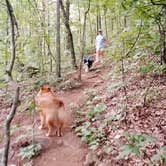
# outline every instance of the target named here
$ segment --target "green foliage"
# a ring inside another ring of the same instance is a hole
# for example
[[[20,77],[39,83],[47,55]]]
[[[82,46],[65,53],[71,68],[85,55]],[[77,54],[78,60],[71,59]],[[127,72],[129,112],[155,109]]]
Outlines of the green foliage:
[[[161,147],[161,148],[158,152],[158,153],[151,157],[152,162],[154,163],[155,161],[155,163],[159,161],[160,161],[161,164],[166,164],[166,146],[165,146]]]
[[[111,121],[118,121],[118,120],[122,119],[122,118],[125,114],[125,108],[126,110],[125,105],[121,104],[118,104],[114,111],[111,111],[108,116],[104,121],[108,123]]]
[[[92,89],[86,89],[84,92],[84,94],[88,96],[88,100],[92,101],[92,100],[97,94],[96,90]]]
[[[98,104],[94,107],[91,108],[89,112],[88,110],[87,117],[88,119],[95,120],[102,114],[103,114],[104,110],[105,111],[107,107],[104,103],[100,103]]]
[[[10,133],[11,131],[11,135],[21,127],[20,125],[16,124],[17,125],[12,125],[10,131],[11,129]]]
[[[139,68],[138,72],[142,74],[145,74],[152,73],[154,69],[155,68],[154,63],[150,63],[143,65]]]
[[[144,134],[132,134],[128,133],[127,132],[126,137],[128,141],[128,144],[126,144],[120,147],[120,151],[121,151],[118,157],[119,158],[124,158],[129,155],[135,155],[139,157],[143,156],[142,155],[142,151],[141,148],[142,148],[146,145],[151,142],[154,142],[155,140],[154,138],[148,135]]]
[[[89,144],[90,149],[94,149],[93,150],[97,149],[102,141],[106,139],[105,132],[104,133],[104,128],[107,124],[104,120],[103,123],[100,124],[98,128],[95,128],[97,127],[93,125],[93,121],[95,121],[99,119],[105,111],[107,107],[104,103],[100,103],[96,105],[95,106],[91,105],[93,103],[90,103],[90,110],[86,113],[78,112],[78,110],[76,115],[77,117],[75,121],[76,125],[77,125],[75,129],[76,134],[81,137],[82,140]],[[93,98],[92,99],[93,101]]]
[[[89,143],[90,149],[96,150],[94,149],[97,149],[101,141],[104,141],[102,140],[106,139],[104,132],[100,132],[102,131],[97,129],[98,128],[92,127],[90,122],[85,122],[81,125],[83,126],[80,126],[76,127],[75,132],[76,132],[78,136],[80,136],[82,140],[86,142],[88,145]]]
[[[40,144],[31,144],[27,146],[20,149],[19,157],[20,155],[22,159],[27,159],[25,158],[30,159],[37,156],[41,153],[42,147]]]
[[[29,103],[29,107],[28,108],[31,114],[35,109],[35,102],[33,98]]]
[[[161,75],[166,73],[166,65],[165,64],[161,65],[157,64],[153,62],[143,62],[143,63],[138,70],[139,73],[144,74],[156,74]]]
[[[155,73],[159,75],[166,74],[166,64],[164,64],[162,65],[157,66],[157,64],[154,69],[154,73]]]
[[[33,86],[35,89],[39,88],[43,85],[49,83],[45,80],[36,80],[38,81],[34,82]]]

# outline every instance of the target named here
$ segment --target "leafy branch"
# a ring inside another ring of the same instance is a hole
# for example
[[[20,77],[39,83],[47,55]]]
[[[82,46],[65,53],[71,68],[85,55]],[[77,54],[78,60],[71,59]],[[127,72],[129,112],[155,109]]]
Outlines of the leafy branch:
[[[165,4],[163,0],[163,4],[162,2],[154,2],[154,0],[151,0],[151,2],[153,5],[157,5],[161,6],[162,5],[166,5],[166,2]]]
[[[128,51],[124,56],[124,57],[128,57],[129,55],[133,50],[133,49],[135,46],[140,37],[141,32],[142,28],[142,19],[141,21],[138,33],[133,44],[131,46]],[[122,58],[123,58],[123,57],[122,56]]]

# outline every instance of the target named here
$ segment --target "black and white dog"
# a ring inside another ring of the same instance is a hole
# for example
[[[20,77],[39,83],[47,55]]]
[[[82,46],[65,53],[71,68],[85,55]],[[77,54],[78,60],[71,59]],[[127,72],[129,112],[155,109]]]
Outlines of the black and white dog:
[[[89,71],[92,66],[94,61],[93,57],[89,56],[83,58],[85,72],[89,72]]]

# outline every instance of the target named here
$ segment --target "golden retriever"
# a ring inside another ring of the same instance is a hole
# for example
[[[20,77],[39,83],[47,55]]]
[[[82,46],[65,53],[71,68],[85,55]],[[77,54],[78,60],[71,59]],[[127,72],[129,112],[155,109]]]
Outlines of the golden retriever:
[[[52,130],[55,126],[56,127],[58,136],[62,136],[62,129],[67,122],[69,117],[69,116],[64,106],[64,102],[58,98],[48,85],[45,85],[41,87],[36,97],[35,98],[35,102],[37,111],[39,111],[40,116],[41,124],[39,127],[39,129],[44,129],[42,128],[47,127],[48,129],[46,136],[51,136]]]

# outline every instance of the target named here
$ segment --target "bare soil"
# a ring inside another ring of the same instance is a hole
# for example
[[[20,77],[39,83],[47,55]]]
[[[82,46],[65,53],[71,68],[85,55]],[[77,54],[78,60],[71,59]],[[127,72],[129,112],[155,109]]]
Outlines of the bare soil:
[[[42,151],[40,155],[32,160],[32,165],[37,166],[83,166],[85,163],[86,157],[89,152],[88,146],[77,137],[72,128],[68,128],[65,132],[63,137],[51,136],[53,137],[45,137],[45,130],[40,131],[38,128],[39,124],[39,118],[36,113],[34,118],[26,109],[26,107],[20,108],[19,106],[19,111],[17,112],[13,122],[12,121],[13,130],[11,140],[11,144],[9,158],[9,163],[17,166],[21,166],[30,161],[28,160],[22,160],[18,155],[20,146],[21,148],[25,144],[31,142],[32,138],[31,134],[32,134],[31,130],[34,123],[35,140],[42,145]],[[166,137],[165,139],[166,132],[165,128],[166,124],[165,122],[166,114],[166,99],[165,82],[165,78],[159,78],[157,77],[154,85],[157,86],[160,84],[160,88],[158,88],[158,91],[162,92],[158,98],[154,100],[146,107],[141,107],[137,106],[137,102],[135,98],[130,97],[129,103],[129,107],[135,103],[136,103],[135,112],[127,116],[130,118],[126,124],[121,127],[122,123],[118,125],[116,133],[110,133],[110,139],[114,139],[117,133],[123,129],[131,130],[135,129],[143,132],[147,132],[157,137],[159,142],[158,146],[166,144]],[[84,93],[85,89],[91,88],[96,90],[99,94],[106,95],[105,100],[109,111],[113,110],[116,103],[122,98],[123,94],[123,89],[121,89],[115,94],[108,96],[106,90],[109,84],[113,79],[107,76],[110,72],[112,68],[111,64],[112,63],[108,62],[104,64],[99,64],[95,66],[89,73],[82,72],[82,81],[80,87],[67,90],[62,90],[56,91],[57,95],[63,100],[67,109],[69,110],[71,105],[75,104],[79,107],[85,102],[86,98]],[[5,90],[0,90],[0,105],[1,109],[0,114],[0,150],[3,146],[3,124],[9,111],[10,111],[11,103],[5,101],[4,94]],[[145,80],[145,78],[134,76],[130,73],[126,77],[128,83],[128,94],[132,96],[132,93],[139,89],[143,89],[143,85],[140,83],[140,79]],[[28,84],[27,83],[23,85],[21,97],[25,100],[27,96],[24,92]],[[69,75],[70,79],[71,78],[77,79],[78,72]],[[125,163],[112,162],[113,166],[120,165],[125,165]],[[111,155],[107,158],[109,162],[115,155]],[[32,91],[30,94],[32,98]],[[133,162],[130,164],[134,166]],[[104,161],[100,162],[104,164]],[[138,166],[137,162],[135,166]],[[25,136],[21,138],[20,136]],[[73,119],[74,122],[74,116]]]

